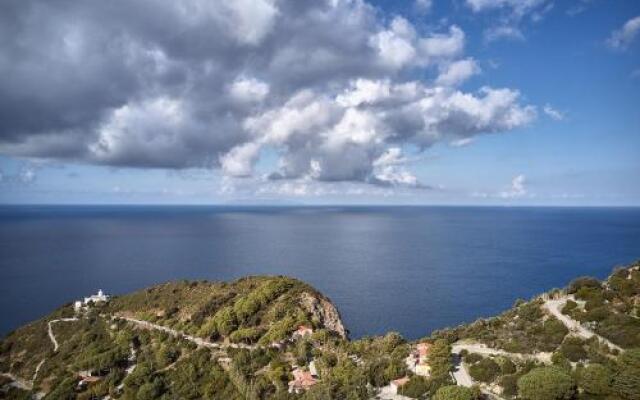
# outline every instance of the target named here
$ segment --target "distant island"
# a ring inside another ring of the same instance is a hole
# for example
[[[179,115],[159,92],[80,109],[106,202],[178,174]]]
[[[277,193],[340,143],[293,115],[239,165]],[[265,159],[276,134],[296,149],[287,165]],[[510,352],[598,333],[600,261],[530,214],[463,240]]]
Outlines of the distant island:
[[[518,299],[511,309],[498,316],[434,332],[420,340],[408,342],[397,333],[351,340],[336,308],[329,299],[307,284],[288,277],[248,277],[231,282],[185,281],[165,283],[119,297],[101,292],[61,307],[48,316],[28,324],[7,335],[0,344],[0,398],[15,399],[342,399],[363,399],[508,400],[640,400],[640,263],[636,263],[616,270],[603,282],[587,277],[577,278],[564,289],[555,289],[527,301]]]

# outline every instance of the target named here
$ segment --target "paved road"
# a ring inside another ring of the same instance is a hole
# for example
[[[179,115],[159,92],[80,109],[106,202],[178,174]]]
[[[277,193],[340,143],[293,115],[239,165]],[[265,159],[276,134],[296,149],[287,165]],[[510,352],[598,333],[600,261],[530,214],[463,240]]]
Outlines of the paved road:
[[[454,352],[454,369],[453,373],[454,379],[459,386],[469,387],[473,386],[474,382],[472,378],[469,374],[462,362],[461,356],[457,353]]]
[[[197,337],[163,326],[146,321],[121,316],[117,316],[113,318],[125,320],[147,329],[157,330],[165,332],[173,336],[183,338],[199,346],[217,349],[232,348],[239,348],[251,350],[264,347],[264,346],[233,343],[225,343],[213,342]]]
[[[559,320],[572,332],[585,339],[588,339],[593,337],[597,337],[599,341],[606,344],[610,347],[620,351],[624,351],[621,347],[615,344],[580,324],[579,322],[564,314],[561,311],[568,299],[575,301],[572,296],[566,296],[558,299],[548,299],[543,303],[543,307]]]

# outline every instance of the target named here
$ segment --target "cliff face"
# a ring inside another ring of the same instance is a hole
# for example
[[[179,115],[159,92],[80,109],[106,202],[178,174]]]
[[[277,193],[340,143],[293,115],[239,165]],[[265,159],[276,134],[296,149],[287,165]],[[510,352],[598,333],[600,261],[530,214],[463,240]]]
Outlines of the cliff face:
[[[301,295],[301,303],[304,308],[323,325],[326,329],[334,332],[346,339],[348,335],[348,333],[344,326],[337,308],[324,296],[312,295],[306,292]]]

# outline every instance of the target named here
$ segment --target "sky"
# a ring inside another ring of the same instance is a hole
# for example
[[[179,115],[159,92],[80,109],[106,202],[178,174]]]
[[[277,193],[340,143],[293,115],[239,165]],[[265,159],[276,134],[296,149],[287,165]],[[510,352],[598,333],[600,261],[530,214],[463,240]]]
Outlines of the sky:
[[[7,0],[0,5],[0,204],[339,204],[640,206],[640,2],[624,0],[239,0],[38,1]]]

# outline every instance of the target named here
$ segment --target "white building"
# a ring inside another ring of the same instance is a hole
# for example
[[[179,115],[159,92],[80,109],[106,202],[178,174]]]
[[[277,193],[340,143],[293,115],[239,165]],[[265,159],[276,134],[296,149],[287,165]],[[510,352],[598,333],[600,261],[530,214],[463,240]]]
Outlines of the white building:
[[[109,296],[104,294],[104,292],[100,289],[97,294],[93,295],[84,298],[84,304],[87,305],[91,302],[97,303],[98,302],[105,302],[109,300]]]
[[[74,302],[74,310],[79,313],[83,308],[88,306],[92,303],[106,302],[109,300],[109,296],[105,294],[102,290],[99,290],[97,294],[92,295],[88,297],[84,297],[84,300],[82,301],[79,300]]]

